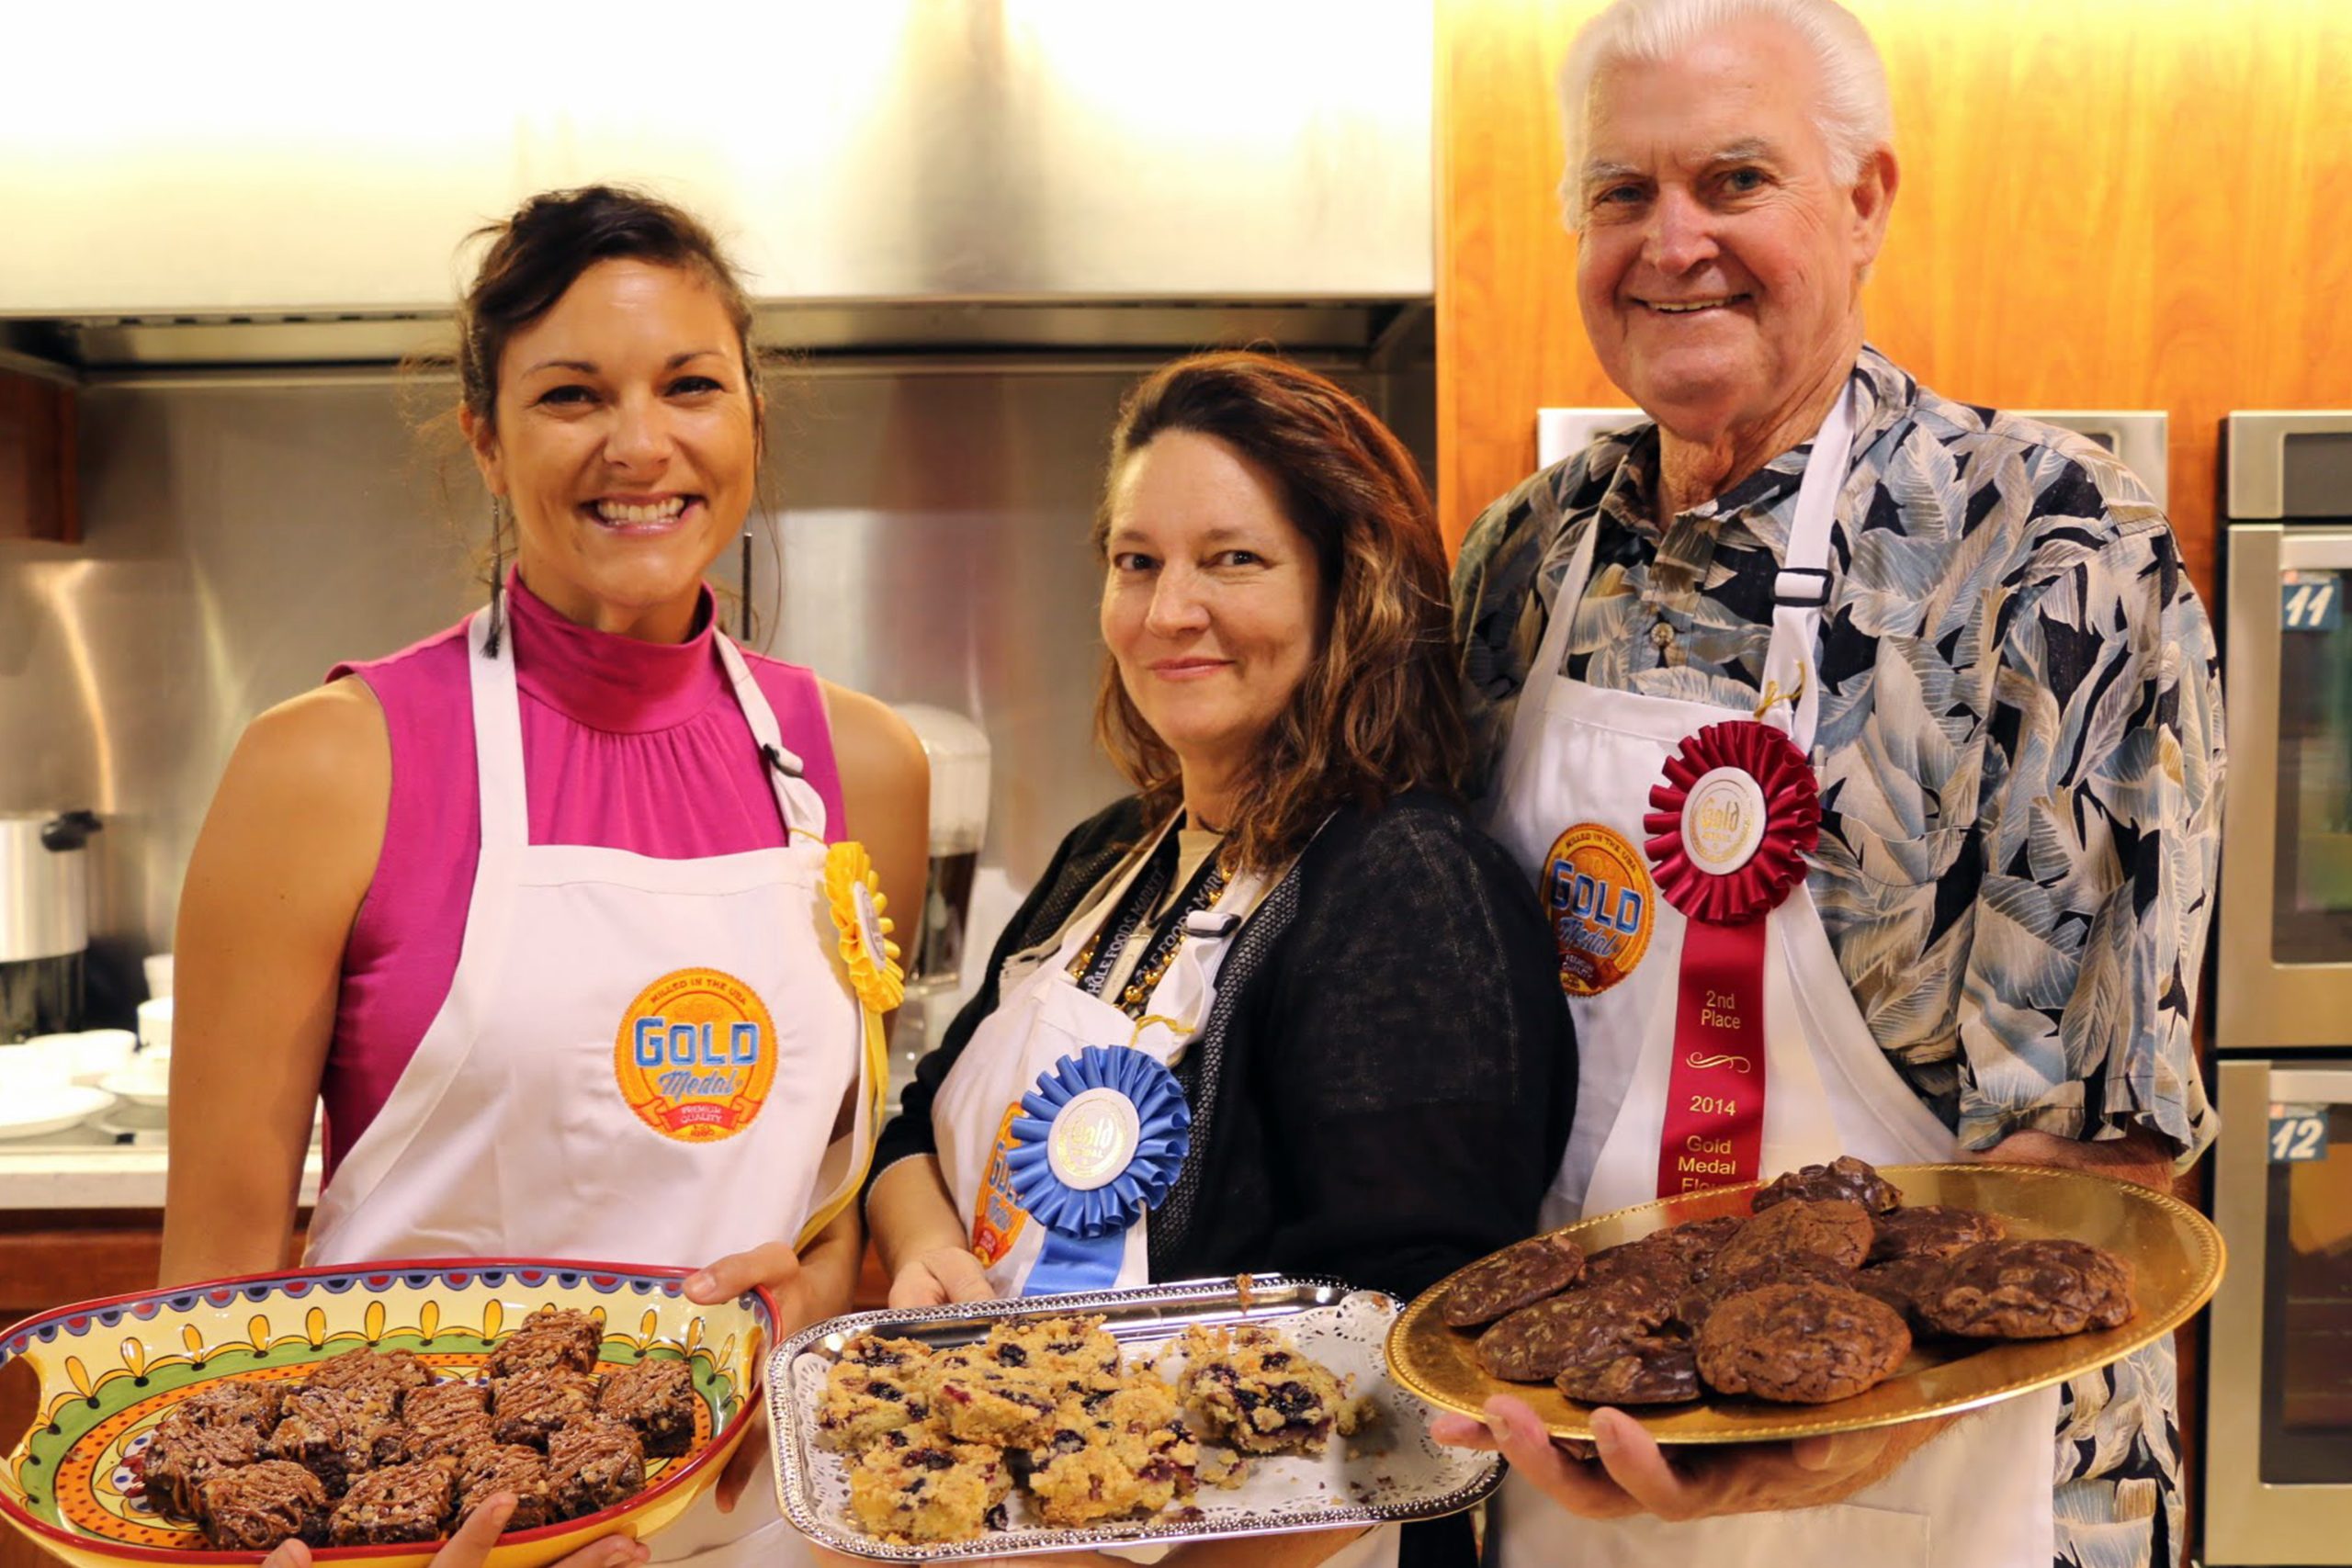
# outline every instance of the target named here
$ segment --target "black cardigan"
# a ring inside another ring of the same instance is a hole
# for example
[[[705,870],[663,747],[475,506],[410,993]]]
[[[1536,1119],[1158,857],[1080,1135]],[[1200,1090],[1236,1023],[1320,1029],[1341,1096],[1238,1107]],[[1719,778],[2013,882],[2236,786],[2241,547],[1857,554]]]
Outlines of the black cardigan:
[[[1194,1117],[1191,1149],[1174,1189],[1148,1223],[1150,1274],[1162,1281],[1258,1270],[1327,1275],[1409,1297],[1473,1258],[1534,1233],[1539,1203],[1565,1148],[1573,1111],[1577,1061],[1553,943],[1528,878],[1450,802],[1415,791],[1374,810],[1339,811],[1245,923],[1222,965],[1213,1012],[1177,1067]],[[998,1005],[997,981],[1008,956],[1048,940],[1148,831],[1137,797],[1127,797],[1074,829],[998,942],[983,986],[918,1068],[900,1113],[883,1130],[872,1170],[937,1149],[930,1118],[934,1094],[981,1020]],[[1468,1562],[1467,1528],[1408,1529],[1405,1564]]]

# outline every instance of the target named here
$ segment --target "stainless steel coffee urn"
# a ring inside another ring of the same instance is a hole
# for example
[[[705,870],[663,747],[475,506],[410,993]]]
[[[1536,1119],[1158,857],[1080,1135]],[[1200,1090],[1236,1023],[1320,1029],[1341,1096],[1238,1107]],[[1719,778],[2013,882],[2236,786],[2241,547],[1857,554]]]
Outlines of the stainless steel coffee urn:
[[[989,810],[991,747],[984,731],[967,716],[924,704],[894,705],[922,740],[931,770],[927,897],[920,912],[894,911],[907,962],[907,995],[892,1030],[891,1086],[894,1105],[922,1055],[936,1044],[970,987],[964,984],[967,970],[984,966],[988,950],[967,951],[967,924]]]
[[[15,1042],[37,1034],[71,1032],[79,1029],[84,1005],[85,959],[89,926],[89,877],[85,844],[101,824],[93,812],[78,810],[61,813],[0,813],[0,1042]]]
[[[910,992],[918,994],[957,987],[967,957],[965,930],[982,839],[989,817],[991,748],[985,732],[967,716],[924,704],[894,705],[920,739],[931,768],[927,898],[919,922],[899,921]],[[977,962],[987,954],[968,955]]]

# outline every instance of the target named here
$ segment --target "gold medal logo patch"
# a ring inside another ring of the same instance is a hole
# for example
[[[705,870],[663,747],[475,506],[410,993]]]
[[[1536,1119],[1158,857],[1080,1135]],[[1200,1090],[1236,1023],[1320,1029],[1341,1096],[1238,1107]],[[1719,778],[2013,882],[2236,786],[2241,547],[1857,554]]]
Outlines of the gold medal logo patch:
[[[1028,1220],[1027,1213],[1021,1208],[1013,1193],[1008,1157],[1017,1141],[1012,1134],[1012,1123],[1025,1113],[1017,1100],[1004,1112],[983,1178],[971,1234],[972,1249],[984,1264],[992,1266],[1008,1255]]]
[[[1647,948],[1656,893],[1637,849],[1623,837],[1603,825],[1584,822],[1570,828],[1556,840],[1546,858],[1542,883],[1545,911],[1558,944],[1561,986],[1569,996],[1593,996],[1614,987],[1637,966]]]
[[[693,1144],[718,1142],[739,1134],[757,1117],[766,1101],[776,1069],[777,1045],[773,1020],[758,995],[741,981],[717,970],[699,968],[672,972],[644,989],[627,1010],[616,1037],[615,1062],[619,1092],[631,1110],[652,1130],[673,1140]]]

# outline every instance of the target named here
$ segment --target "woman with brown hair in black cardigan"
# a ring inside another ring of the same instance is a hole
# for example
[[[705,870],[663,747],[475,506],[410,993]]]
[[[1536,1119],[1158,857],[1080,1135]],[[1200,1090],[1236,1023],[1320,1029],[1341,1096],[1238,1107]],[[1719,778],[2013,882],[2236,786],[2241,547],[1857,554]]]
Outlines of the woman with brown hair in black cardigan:
[[[1454,679],[1446,565],[1424,487],[1404,448],[1361,403],[1324,378],[1270,356],[1227,352],[1179,361],[1143,381],[1122,412],[1093,540],[1103,565],[1102,739],[1137,790],[1072,830],[992,953],[984,986],[922,1067],[876,1154],[866,1211],[899,1306],[1117,1286],[1250,1271],[1322,1274],[1406,1294],[1533,1230],[1539,1199],[1566,1140],[1576,1062],[1550,937],[1519,873],[1453,804],[1465,749]],[[1469,1564],[1466,1517],[1353,1537],[1335,1532],[1193,1545],[1172,1559],[1187,1564]],[[1096,1150],[1107,1168],[1076,1173],[1047,1147]],[[1050,1140],[1023,1100],[1057,1106]]]

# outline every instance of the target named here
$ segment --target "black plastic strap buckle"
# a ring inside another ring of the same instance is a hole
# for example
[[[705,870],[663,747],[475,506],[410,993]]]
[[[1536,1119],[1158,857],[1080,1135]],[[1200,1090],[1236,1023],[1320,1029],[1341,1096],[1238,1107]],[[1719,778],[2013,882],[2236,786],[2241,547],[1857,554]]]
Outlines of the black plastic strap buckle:
[[[1802,607],[1819,607],[1826,604],[1831,574],[1826,569],[1785,567],[1780,569],[1775,586],[1775,601],[1777,604]]]

